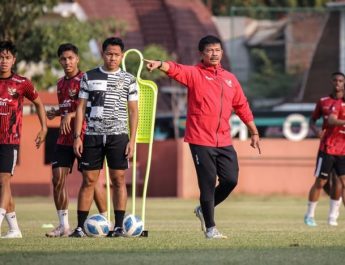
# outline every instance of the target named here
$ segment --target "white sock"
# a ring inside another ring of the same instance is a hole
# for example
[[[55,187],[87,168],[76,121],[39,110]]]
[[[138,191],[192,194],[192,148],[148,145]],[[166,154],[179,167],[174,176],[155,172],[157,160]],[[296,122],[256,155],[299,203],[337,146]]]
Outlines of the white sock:
[[[6,214],[6,210],[4,208],[0,208],[0,228],[2,223],[2,222]]]
[[[99,214],[101,214],[101,215],[107,218],[107,212],[103,212]]]
[[[58,215],[59,219],[60,225],[66,229],[67,229],[71,226],[69,226],[68,215],[68,209],[64,210],[57,210]]]
[[[308,206],[307,210],[306,217],[311,218],[309,217],[314,217],[315,213],[315,210],[318,202],[317,201],[315,202],[308,201]]]
[[[331,198],[330,203],[329,218],[332,218],[337,219],[339,212],[340,203],[339,200],[332,200]]]
[[[6,221],[7,221],[9,226],[9,230],[12,230],[19,231],[18,223],[17,220],[15,212],[10,212],[12,213],[8,213],[5,215]]]

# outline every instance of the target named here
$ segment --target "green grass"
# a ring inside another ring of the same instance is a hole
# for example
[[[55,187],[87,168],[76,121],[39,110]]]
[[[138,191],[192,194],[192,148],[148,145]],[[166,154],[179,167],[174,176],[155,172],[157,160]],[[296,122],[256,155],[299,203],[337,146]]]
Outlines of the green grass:
[[[338,227],[334,228],[327,225],[328,199],[322,198],[317,209],[318,228],[307,228],[303,223],[303,217],[306,206],[306,198],[282,197],[255,197],[238,195],[229,199],[216,209],[216,215],[217,225],[220,231],[229,236],[227,240],[207,240],[203,237],[198,220],[192,212],[198,200],[162,199],[149,199],[147,203],[147,218],[146,227],[149,231],[149,238],[84,238],[80,239],[70,238],[47,238],[43,235],[48,229],[41,228],[43,224],[56,223],[55,211],[51,198],[17,198],[17,214],[23,235],[23,239],[0,240],[0,264],[33,264],[37,265],[58,264],[98,265],[105,264],[239,264],[308,264],[312,265],[325,264],[343,264],[345,259],[345,222],[342,208]],[[76,222],[76,201],[70,205],[70,219],[73,226]],[[6,233],[6,223],[1,230]]]

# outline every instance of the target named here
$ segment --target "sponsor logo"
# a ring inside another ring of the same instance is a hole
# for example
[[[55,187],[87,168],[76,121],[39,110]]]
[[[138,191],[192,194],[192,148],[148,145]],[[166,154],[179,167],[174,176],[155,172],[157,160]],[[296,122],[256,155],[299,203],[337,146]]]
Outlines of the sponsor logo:
[[[11,100],[13,99],[4,98],[0,98],[0,106],[7,106],[8,103],[13,101]]]
[[[230,80],[225,80],[226,84],[231,88],[232,88],[232,81]]]
[[[59,105],[60,108],[67,108],[72,106],[72,104],[73,100],[69,99],[68,100],[64,100],[64,102],[60,104]]]

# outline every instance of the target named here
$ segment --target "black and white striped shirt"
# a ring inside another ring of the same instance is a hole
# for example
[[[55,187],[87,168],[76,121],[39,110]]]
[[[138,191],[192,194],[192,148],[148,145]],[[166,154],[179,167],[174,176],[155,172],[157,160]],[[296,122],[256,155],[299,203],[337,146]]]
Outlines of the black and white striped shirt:
[[[128,120],[127,105],[128,101],[138,101],[138,91],[135,77],[132,75],[120,69],[115,72],[107,72],[101,66],[85,73],[81,81],[79,94],[79,98],[86,99],[87,101],[86,111],[85,115],[87,123],[86,134],[91,135],[109,135],[128,134]]]

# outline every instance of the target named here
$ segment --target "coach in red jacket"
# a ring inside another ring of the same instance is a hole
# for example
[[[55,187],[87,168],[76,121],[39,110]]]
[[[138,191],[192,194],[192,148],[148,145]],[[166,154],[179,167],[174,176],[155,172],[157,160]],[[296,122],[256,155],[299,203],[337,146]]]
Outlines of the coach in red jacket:
[[[237,184],[238,176],[238,166],[237,155],[232,145],[230,130],[230,117],[233,111],[237,114],[246,125],[251,135],[251,146],[260,150],[259,143],[259,135],[253,120],[253,116],[247,100],[237,79],[233,74],[223,69],[220,63],[223,53],[221,40],[214,36],[206,36],[199,41],[199,49],[201,62],[194,66],[182,65],[171,61],[167,62],[152,60],[145,60],[149,71],[156,69],[163,71],[171,78],[186,86],[188,90],[188,106],[185,137],[185,141],[189,143],[197,174],[200,193],[200,206],[196,207],[195,214],[200,220],[206,238],[227,238],[216,229],[214,218],[214,207],[226,199]],[[216,179],[218,175],[219,186],[216,186]]]

